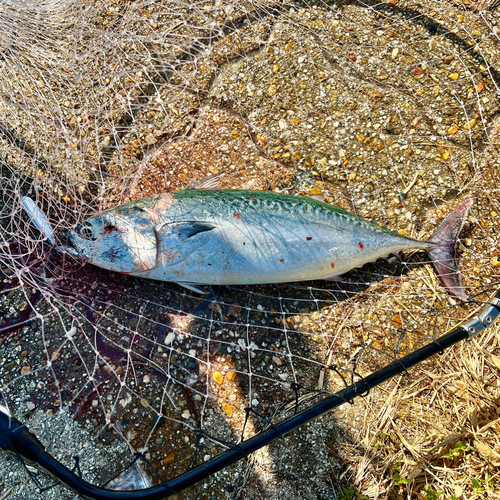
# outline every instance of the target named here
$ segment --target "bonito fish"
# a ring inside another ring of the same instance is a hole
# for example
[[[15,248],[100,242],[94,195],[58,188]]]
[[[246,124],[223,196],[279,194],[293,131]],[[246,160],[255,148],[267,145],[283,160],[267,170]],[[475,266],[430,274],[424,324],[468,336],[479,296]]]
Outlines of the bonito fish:
[[[472,204],[472,200],[462,201],[427,241],[409,239],[339,208],[310,198],[267,192],[239,190],[188,189],[131,202],[105,211],[93,217],[66,234],[67,243],[91,264],[110,270],[150,279],[175,282],[200,293],[199,285],[231,285],[277,283],[323,279],[332,279],[354,268],[389,254],[411,249],[421,249],[427,252],[449,293],[463,300],[467,299],[455,254],[456,241]]]

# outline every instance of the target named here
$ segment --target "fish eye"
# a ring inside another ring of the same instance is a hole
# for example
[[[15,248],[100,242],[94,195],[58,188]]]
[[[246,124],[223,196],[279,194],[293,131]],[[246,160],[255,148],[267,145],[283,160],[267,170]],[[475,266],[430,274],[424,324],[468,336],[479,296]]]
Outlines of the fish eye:
[[[95,239],[93,226],[89,223],[83,223],[85,224],[77,225],[75,229],[78,235],[83,238],[89,240],[93,240]]]

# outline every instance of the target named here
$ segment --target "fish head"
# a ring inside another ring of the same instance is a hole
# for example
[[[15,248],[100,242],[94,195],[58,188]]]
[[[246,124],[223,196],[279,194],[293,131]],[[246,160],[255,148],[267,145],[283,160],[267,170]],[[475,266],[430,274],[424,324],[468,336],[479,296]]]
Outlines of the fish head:
[[[143,209],[132,204],[127,204],[104,212],[85,221],[74,228],[65,235],[65,243],[82,258],[94,265],[110,270],[123,273],[134,273],[148,270],[154,268],[157,262],[157,239],[154,227],[149,214]]]

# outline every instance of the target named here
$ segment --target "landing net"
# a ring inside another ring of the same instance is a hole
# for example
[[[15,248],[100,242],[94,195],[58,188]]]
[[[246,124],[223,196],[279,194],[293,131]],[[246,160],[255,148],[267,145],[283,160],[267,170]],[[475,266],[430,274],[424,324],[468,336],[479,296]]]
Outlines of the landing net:
[[[4,404],[71,468],[76,454],[85,479],[102,485],[124,469],[139,451],[145,458],[119,476],[139,487],[159,482],[153,470],[168,480],[284,419],[446,333],[474,314],[498,286],[499,213],[498,113],[500,101],[498,13],[494,2],[414,1],[305,2],[243,1],[27,1],[5,0],[0,8],[0,274],[1,392]],[[82,264],[68,256],[57,256],[23,211],[20,196],[31,196],[48,216],[56,232],[71,228],[101,210],[158,193],[180,189],[201,178],[222,172],[221,188],[271,190],[306,196],[314,195],[409,237],[425,240],[460,201],[473,197],[474,205],[459,242],[460,264],[466,289],[473,300],[463,305],[449,296],[424,253],[411,252],[364,266],[343,276],[340,282],[311,282],[263,286],[215,287],[204,297],[175,285],[129,277]],[[191,494],[223,498],[221,490],[239,485],[258,492],[259,485],[246,483],[244,466],[236,466]],[[11,460],[15,485],[22,483],[26,472]],[[312,486],[322,493],[339,490],[325,479]],[[35,499],[37,490],[31,481],[23,487]],[[356,419],[356,408],[345,410],[345,419]],[[270,465],[281,458],[272,454],[261,460]]]

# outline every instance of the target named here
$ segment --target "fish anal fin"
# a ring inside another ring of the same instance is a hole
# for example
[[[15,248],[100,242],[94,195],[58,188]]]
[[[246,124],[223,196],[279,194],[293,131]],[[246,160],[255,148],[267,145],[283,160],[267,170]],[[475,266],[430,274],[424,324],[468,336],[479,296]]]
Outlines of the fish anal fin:
[[[341,274],[337,274],[335,275],[329,276],[323,279],[327,281],[338,282],[342,281],[342,279],[343,279]]]

